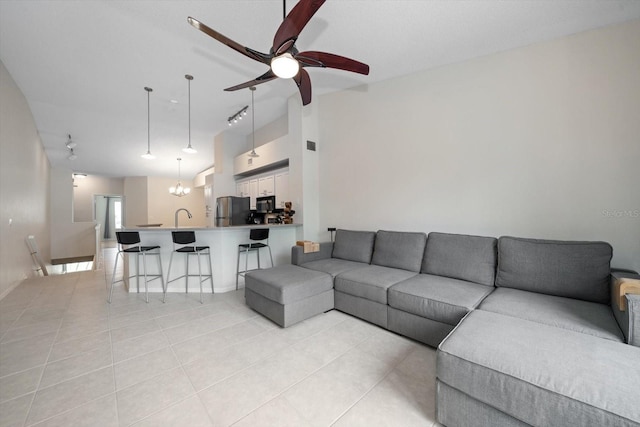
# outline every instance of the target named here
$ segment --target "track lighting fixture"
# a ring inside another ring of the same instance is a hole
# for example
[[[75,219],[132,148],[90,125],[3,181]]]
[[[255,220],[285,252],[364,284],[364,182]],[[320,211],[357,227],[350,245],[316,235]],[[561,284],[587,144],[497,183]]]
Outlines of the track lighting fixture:
[[[72,141],[71,136],[69,133],[68,138],[68,139],[65,145],[69,152],[67,159],[72,161],[77,159],[77,155],[75,154],[74,149],[77,145],[76,143]]]
[[[232,116],[228,117],[228,125],[231,126],[234,124],[238,123],[239,120],[242,120],[243,117],[247,115],[248,105],[247,105],[234,114]]]
[[[68,140],[66,144],[66,146],[68,149],[72,149],[76,147],[77,145],[77,143],[73,141],[72,140],[70,133],[68,136]]]

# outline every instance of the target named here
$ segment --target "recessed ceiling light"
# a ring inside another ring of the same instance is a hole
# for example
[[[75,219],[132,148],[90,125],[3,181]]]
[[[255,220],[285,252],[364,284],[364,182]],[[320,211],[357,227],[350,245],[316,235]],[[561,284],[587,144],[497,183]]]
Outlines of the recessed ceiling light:
[[[170,103],[174,104],[178,104],[178,101],[174,99],[172,99],[171,98]]]

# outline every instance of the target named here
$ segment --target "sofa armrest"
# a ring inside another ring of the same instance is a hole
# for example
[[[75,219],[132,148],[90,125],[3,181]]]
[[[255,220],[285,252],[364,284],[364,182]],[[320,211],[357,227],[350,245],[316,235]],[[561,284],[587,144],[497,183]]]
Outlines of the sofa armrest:
[[[291,264],[296,265],[300,265],[309,262],[318,260],[331,258],[332,253],[333,249],[333,242],[323,242],[319,245],[321,249],[317,252],[303,253],[303,246],[293,246],[291,250]]]
[[[626,294],[627,304],[627,315],[629,320],[628,325],[628,343],[635,346],[640,347],[640,295],[636,294]]]
[[[640,347],[640,275],[630,272],[624,272],[618,271],[611,274],[611,307],[615,317],[626,338],[628,344]]]

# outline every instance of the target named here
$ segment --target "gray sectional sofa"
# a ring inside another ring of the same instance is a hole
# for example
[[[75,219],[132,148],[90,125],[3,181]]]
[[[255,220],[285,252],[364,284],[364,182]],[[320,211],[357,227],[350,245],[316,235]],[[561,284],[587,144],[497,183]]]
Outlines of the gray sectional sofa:
[[[570,242],[503,237],[498,238],[437,233],[428,234],[386,231],[373,232],[338,230],[334,243],[322,243],[318,253],[303,253],[301,247],[292,247],[292,264],[279,272],[256,271],[247,275],[248,304],[272,319],[261,304],[267,302],[269,308],[291,305],[308,306],[308,298],[315,298],[312,283],[298,287],[306,269],[316,281],[320,272],[333,280],[334,308],[437,348],[437,420],[446,426],[640,426],[640,295],[624,295],[627,307],[623,312],[615,301],[612,283],[624,275],[610,270],[612,247],[605,242]],[[265,293],[262,278],[270,278],[280,293],[276,296]],[[287,299],[287,287],[296,288],[296,295],[306,295],[302,300]],[[322,311],[330,306],[325,278]],[[640,280],[637,274],[627,271],[624,276]],[[296,320],[303,320],[302,310],[296,310]]]

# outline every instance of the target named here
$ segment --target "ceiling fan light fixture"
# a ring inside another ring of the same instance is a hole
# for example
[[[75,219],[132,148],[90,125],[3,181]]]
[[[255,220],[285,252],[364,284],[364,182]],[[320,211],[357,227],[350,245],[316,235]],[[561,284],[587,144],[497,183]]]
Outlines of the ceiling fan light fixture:
[[[281,55],[274,57],[271,61],[271,69],[275,75],[281,78],[291,78],[297,75],[300,67],[298,61],[288,52]]]
[[[77,159],[77,155],[74,152],[73,148],[70,148],[70,154],[67,158],[68,160],[72,160],[72,161]]]

